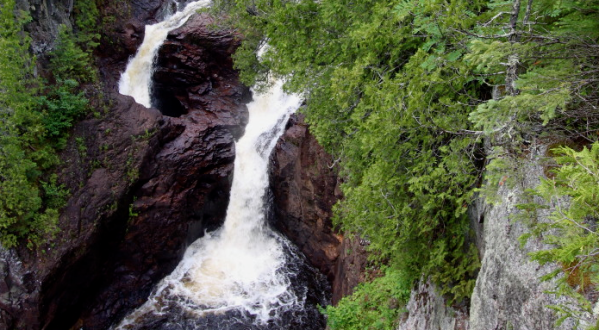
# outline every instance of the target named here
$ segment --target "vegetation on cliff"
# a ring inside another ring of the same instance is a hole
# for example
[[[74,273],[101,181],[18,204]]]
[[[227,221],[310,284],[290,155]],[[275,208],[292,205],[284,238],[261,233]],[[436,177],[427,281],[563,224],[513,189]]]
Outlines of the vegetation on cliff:
[[[260,0],[230,2],[223,0],[219,5],[232,13],[235,23],[248,38],[235,57],[247,84],[267,81],[267,69],[287,78],[289,90],[305,93],[307,120],[320,143],[336,158],[342,168],[344,200],[336,206],[336,222],[342,230],[358,234],[369,240],[375,258],[408,276],[409,280],[395,283],[406,290],[423,274],[430,277],[455,300],[466,299],[471,293],[478,264],[477,254],[470,241],[466,211],[475,191],[485,182],[483,192],[490,198],[495,187],[504,184],[508,158],[515,160],[532,137],[577,136],[588,142],[596,141],[599,72],[597,55],[599,31],[599,1],[499,0],[393,0],[268,1]],[[335,309],[327,311],[332,328],[369,313],[372,306],[355,304],[356,298],[347,298]],[[389,323],[374,325],[367,321],[349,328],[390,329]],[[254,53],[266,39],[270,46],[258,61]],[[494,170],[482,177],[484,166]],[[490,147],[483,151],[482,141],[488,141]],[[351,305],[354,313],[342,312]]]
[[[14,0],[3,0],[0,6],[0,15],[2,27],[0,31],[0,243],[6,247],[13,247],[21,240],[25,240],[30,248],[43,241],[44,236],[55,231],[60,208],[64,205],[69,192],[57,182],[57,177],[54,173],[59,163],[58,153],[66,144],[70,129],[78,118],[90,110],[87,97],[83,94],[80,84],[95,81],[95,72],[91,65],[90,49],[85,52],[80,45],[94,46],[89,32],[81,32],[79,36],[87,36],[77,42],[75,34],[64,26],[61,27],[56,45],[49,55],[51,75],[46,80],[37,74],[36,60],[30,53],[30,39],[23,26],[31,20],[29,14],[16,9]]]
[[[599,280],[599,234],[597,230],[599,215],[599,141],[588,147],[583,147],[579,152],[568,146],[557,147],[551,151],[558,166],[552,169],[548,178],[541,178],[541,184],[529,193],[533,196],[539,196],[549,204],[532,203],[519,205],[525,211],[526,218],[533,231],[521,238],[524,242],[532,236],[540,237],[551,249],[537,251],[531,254],[532,259],[544,264],[556,261],[560,267],[545,276],[543,280],[557,279],[556,293],[576,298],[576,304],[564,304],[560,306],[550,306],[561,315],[559,323],[572,316],[579,324],[586,324],[591,329],[599,329],[599,320],[592,321],[593,299],[588,299],[597,295]],[[537,211],[549,207],[553,209],[547,221],[539,220]]]
[[[385,268],[384,276],[357,288],[355,295],[326,310],[332,329],[392,329],[401,303],[405,302],[413,283],[423,275],[431,277],[454,302],[469,298],[480,261],[471,240],[466,212],[477,189],[491,200],[495,187],[503,184],[532,138],[565,140],[575,136],[587,149],[558,148],[556,173],[543,181],[534,193],[556,203],[567,196],[571,206],[558,206],[547,223],[531,223],[534,232],[556,248],[532,255],[539,262],[557,262],[562,267],[547,277],[565,273],[558,291],[578,298],[584,311],[591,309],[590,293],[596,294],[598,282],[597,187],[599,112],[599,0],[327,0],[323,1],[221,0],[220,7],[226,9],[246,38],[235,59],[246,83],[268,82],[267,70],[288,78],[288,89],[306,94],[305,114],[314,134],[342,168],[344,200],[336,206],[336,223],[343,231],[355,233],[368,240],[374,257]],[[26,13],[16,11],[14,0],[0,1],[0,244],[9,248],[20,240],[35,244],[55,229],[58,213],[68,194],[52,174],[59,163],[57,154],[64,146],[73,123],[91,109],[80,87],[95,80],[94,73],[89,71],[90,51],[98,44],[97,9],[93,0],[75,1],[76,32],[63,27],[49,62],[53,72],[48,82],[37,76],[35,59],[29,53],[29,39],[22,26],[30,19]],[[255,53],[265,39],[271,46],[258,61]],[[566,317],[579,317],[567,306],[554,307]],[[520,206],[531,213],[539,208],[538,204]]]

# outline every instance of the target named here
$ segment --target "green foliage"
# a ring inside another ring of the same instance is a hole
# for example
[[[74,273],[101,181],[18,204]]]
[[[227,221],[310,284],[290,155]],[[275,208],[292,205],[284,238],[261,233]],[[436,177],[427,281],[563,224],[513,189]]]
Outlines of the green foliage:
[[[516,24],[513,31],[506,32],[513,18],[512,7],[514,1],[491,1],[488,5],[490,9],[480,15],[480,24],[467,34],[473,37],[469,43],[469,51],[464,60],[474,67],[474,73],[482,82],[496,87],[495,99],[480,104],[470,117],[475,126],[489,133],[508,130],[531,121],[539,121],[545,126],[554,118],[573,117],[583,120],[582,126],[598,122],[594,109],[599,104],[598,83],[599,74],[596,69],[598,62],[595,50],[599,33],[599,1],[565,0],[561,1],[537,0],[530,2],[522,1],[522,5],[515,18]],[[513,77],[515,92],[509,94],[508,85]],[[510,67],[515,71],[510,75]]]
[[[335,222],[342,230],[360,235],[371,242],[370,248],[381,263],[387,263],[415,282],[423,273],[432,278],[445,293],[458,300],[469,296],[478,264],[477,253],[468,243],[470,234],[466,212],[478,184],[487,182],[480,191],[491,201],[497,187],[514,184],[519,146],[525,136],[535,135],[530,127],[567,130],[587,137],[598,130],[599,120],[596,109],[599,105],[599,58],[597,54],[599,31],[599,1],[503,0],[359,0],[301,1],[261,0],[223,1],[219,5],[231,12],[231,20],[247,38],[235,56],[236,65],[246,83],[265,82],[274,75],[285,77],[289,91],[302,92],[306,97],[306,119],[319,142],[337,159],[341,169],[344,199],[335,206]],[[481,146],[482,138],[487,138],[492,151],[485,159]],[[266,39],[270,47],[258,58],[255,53]],[[483,164],[488,165],[485,178],[480,178]]]
[[[68,30],[66,26],[62,25],[59,30],[59,36],[55,48],[50,54],[50,68],[52,72],[58,80],[74,79],[81,83],[94,81],[95,77],[95,72],[91,66],[91,59],[90,54],[82,50],[80,46],[76,42],[75,36]]]
[[[535,222],[531,223],[534,234],[541,236],[544,243],[549,244],[552,248],[531,253],[531,257],[542,264],[556,263],[561,267],[543,277],[546,280],[557,278],[558,284],[557,293],[574,297],[582,310],[592,314],[592,303],[584,296],[599,289],[599,235],[598,231],[599,207],[599,142],[595,142],[591,147],[576,151],[569,147],[560,147],[553,150],[556,155],[555,159],[560,166],[554,170],[554,177],[544,178],[532,193],[541,197],[554,208],[547,222]],[[566,306],[553,306],[562,316],[561,321],[572,316],[580,322],[584,317],[577,309]],[[521,207],[531,212],[531,208]]]
[[[23,31],[23,25],[30,20],[27,13],[16,11],[14,0],[4,0],[0,6],[0,94],[0,244],[6,247],[12,247],[25,240],[29,249],[40,243],[48,236],[56,232],[59,210],[64,204],[69,193],[65,188],[58,184],[56,176],[51,173],[59,161],[57,153],[66,143],[69,130],[77,119],[86,112],[88,101],[79,90],[79,84],[95,81],[95,74],[90,68],[90,55],[76,43],[76,36],[62,26],[55,49],[50,53],[50,68],[56,80],[54,84],[44,84],[34,76],[35,59],[29,53],[30,37]]]
[[[74,3],[74,8],[75,22],[79,33],[77,40],[83,47],[89,53],[99,45],[100,35],[100,13],[97,5],[96,0],[79,0]]]
[[[72,126],[75,119],[84,113],[87,108],[88,100],[84,97],[82,92],[74,94],[76,89],[79,85],[76,81],[69,79],[64,81],[58,81],[57,88],[50,90],[49,95],[43,96],[39,98],[39,102],[46,112],[42,121],[46,129],[46,135],[51,138],[62,138],[68,130]]]
[[[57,174],[50,175],[50,180],[47,182],[42,181],[41,184],[43,188],[46,202],[46,205],[50,208],[58,209],[62,207],[65,203],[70,194],[68,190],[62,185],[57,184]]]
[[[57,218],[57,213],[55,209],[45,207],[38,181],[40,177],[42,169],[51,166],[56,162],[56,157],[49,153],[47,147],[41,144],[39,138],[44,132],[41,113],[36,112],[35,91],[36,82],[33,78],[32,71],[34,61],[28,52],[30,38],[22,31],[21,26],[30,19],[24,12],[15,12],[15,0],[5,0],[0,7],[0,21],[2,25],[0,32],[0,243],[7,247],[15,246],[19,238],[28,238],[30,243],[52,231]]]
[[[397,319],[402,310],[400,307],[406,304],[409,298],[412,284],[411,280],[399,271],[387,269],[383,277],[376,278],[369,282],[360,284],[355,290],[353,294],[342,299],[336,307],[328,306],[321,311],[328,317],[328,327],[332,330],[390,330],[395,328]]]

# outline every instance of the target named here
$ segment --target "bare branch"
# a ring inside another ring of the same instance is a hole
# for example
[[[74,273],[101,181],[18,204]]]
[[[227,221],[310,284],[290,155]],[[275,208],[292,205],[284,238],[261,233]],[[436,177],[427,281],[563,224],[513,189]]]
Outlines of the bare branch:
[[[487,27],[488,26],[496,19],[505,14],[510,14],[510,12],[501,12],[499,13],[492,18],[486,23],[482,24],[483,27]]]

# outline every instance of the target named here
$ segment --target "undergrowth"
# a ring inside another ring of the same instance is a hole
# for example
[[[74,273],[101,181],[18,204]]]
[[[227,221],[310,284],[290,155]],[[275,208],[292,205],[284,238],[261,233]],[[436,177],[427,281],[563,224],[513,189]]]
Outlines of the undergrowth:
[[[332,330],[382,330],[393,329],[397,324],[398,316],[405,310],[404,307],[410,296],[410,292],[412,285],[410,278],[398,270],[387,268],[384,272],[384,276],[376,278],[369,282],[363,283],[356,287],[352,295],[343,298],[335,307],[329,306],[320,310],[327,316],[327,325]]]

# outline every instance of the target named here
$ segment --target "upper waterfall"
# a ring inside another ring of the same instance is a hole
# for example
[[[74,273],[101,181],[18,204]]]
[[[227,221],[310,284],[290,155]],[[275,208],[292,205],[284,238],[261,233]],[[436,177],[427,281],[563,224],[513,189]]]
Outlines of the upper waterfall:
[[[154,60],[160,47],[164,42],[169,32],[181,26],[197,11],[210,5],[211,0],[200,0],[187,4],[183,10],[179,11],[168,17],[164,21],[151,25],[146,25],[144,39],[135,56],[129,62],[124,73],[121,76],[119,83],[119,93],[131,96],[139,103],[149,108],[152,106],[150,92]]]

